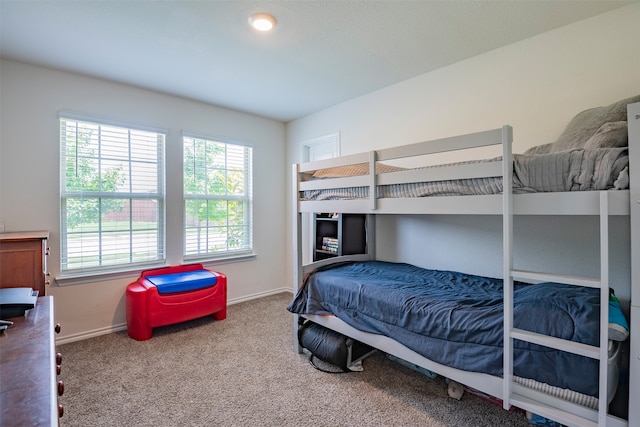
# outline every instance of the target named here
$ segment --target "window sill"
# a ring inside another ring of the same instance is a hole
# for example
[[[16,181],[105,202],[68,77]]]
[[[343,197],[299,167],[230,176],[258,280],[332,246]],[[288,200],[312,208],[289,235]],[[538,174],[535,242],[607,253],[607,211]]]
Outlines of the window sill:
[[[200,263],[206,266],[210,266],[243,262],[254,260],[257,258],[257,254],[253,253],[246,253],[233,256],[213,257],[187,257],[184,259],[184,263]]]
[[[62,287],[66,286],[79,285],[97,282],[101,282],[126,278],[130,278],[137,279],[142,271],[151,269],[167,267],[170,265],[165,263],[161,264],[139,266],[124,270],[112,271],[91,272],[63,275],[55,278],[57,285]],[[227,264],[250,261],[257,259],[257,254],[253,253],[248,253],[240,255],[210,258],[185,258],[182,264],[199,263],[206,267],[218,265]]]
[[[133,267],[129,269],[125,269],[116,271],[110,271],[90,272],[71,274],[59,276],[55,278],[56,283],[60,286],[80,285],[95,282],[101,282],[129,277],[138,277],[142,271],[154,268],[160,268],[167,267],[167,264],[156,264],[154,265],[149,265]]]

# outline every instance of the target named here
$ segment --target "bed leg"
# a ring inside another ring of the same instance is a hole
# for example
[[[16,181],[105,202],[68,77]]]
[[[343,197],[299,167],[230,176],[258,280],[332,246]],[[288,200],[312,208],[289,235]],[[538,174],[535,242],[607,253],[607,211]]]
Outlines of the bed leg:
[[[293,334],[294,352],[300,354],[303,352],[298,339],[298,330],[301,319],[302,320],[299,315],[294,315],[293,328]]]

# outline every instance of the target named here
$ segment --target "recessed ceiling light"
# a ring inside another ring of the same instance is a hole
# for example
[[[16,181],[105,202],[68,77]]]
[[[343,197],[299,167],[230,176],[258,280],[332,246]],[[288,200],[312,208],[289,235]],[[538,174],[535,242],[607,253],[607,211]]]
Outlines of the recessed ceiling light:
[[[255,13],[249,17],[249,22],[253,28],[259,31],[270,31],[276,26],[277,22],[275,18],[271,15],[266,13]]]

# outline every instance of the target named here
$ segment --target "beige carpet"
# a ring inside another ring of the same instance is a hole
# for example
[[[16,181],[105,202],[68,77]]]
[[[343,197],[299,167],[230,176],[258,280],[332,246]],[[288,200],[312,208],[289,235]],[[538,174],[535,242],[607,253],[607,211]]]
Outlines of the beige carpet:
[[[66,409],[61,426],[393,426],[475,427],[490,426],[528,426],[523,414],[512,413],[467,393],[459,402],[448,397],[444,378],[431,379],[388,359],[384,354],[378,352],[364,361],[364,371],[344,374],[327,374],[314,369],[308,362],[307,356],[294,353],[292,346],[293,317],[286,309],[292,294],[284,293],[229,306],[227,320],[219,321],[207,318],[155,329],[152,339],[140,342],[130,339],[125,331],[58,346],[63,358],[61,378],[65,384],[65,394],[59,399]]]

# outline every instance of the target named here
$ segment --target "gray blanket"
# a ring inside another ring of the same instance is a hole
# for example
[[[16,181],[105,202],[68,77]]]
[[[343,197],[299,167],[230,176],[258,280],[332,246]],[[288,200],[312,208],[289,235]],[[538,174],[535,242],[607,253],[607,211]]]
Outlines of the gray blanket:
[[[627,147],[619,148],[576,149],[572,150],[546,154],[533,155],[529,154],[514,155],[514,190],[521,192],[594,191],[592,190],[623,189],[628,188],[628,152]]]

